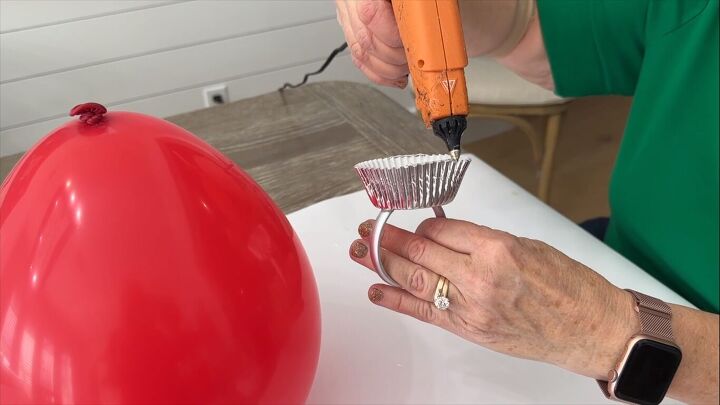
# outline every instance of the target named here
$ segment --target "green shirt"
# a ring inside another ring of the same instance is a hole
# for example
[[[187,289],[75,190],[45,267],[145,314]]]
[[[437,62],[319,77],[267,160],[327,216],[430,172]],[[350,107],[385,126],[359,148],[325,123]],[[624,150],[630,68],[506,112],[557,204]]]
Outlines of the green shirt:
[[[538,10],[545,44],[558,94],[571,97],[605,94],[634,95],[633,102],[610,186],[611,220],[605,242],[610,246],[703,310],[718,312],[719,237],[718,194],[719,82],[718,0],[538,0]]]

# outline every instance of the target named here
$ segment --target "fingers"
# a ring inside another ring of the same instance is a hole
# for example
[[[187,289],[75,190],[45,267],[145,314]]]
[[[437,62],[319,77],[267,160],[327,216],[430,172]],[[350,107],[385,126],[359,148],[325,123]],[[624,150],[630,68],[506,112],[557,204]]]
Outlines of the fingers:
[[[384,66],[385,64],[379,61],[373,56],[364,56],[365,63],[352,54],[352,60],[356,67],[366,75],[373,83],[385,86],[392,86],[401,88],[405,88],[407,85],[407,75],[401,75],[400,78],[393,78],[388,76],[395,76],[390,72],[396,68],[388,66]]]
[[[427,238],[391,225],[385,224],[381,241],[381,247],[398,255],[433,272],[446,277],[454,284],[460,283],[467,275],[468,265],[470,257],[464,253],[460,253],[451,246],[443,246]],[[360,225],[358,230],[361,236],[369,246],[370,239],[375,221],[369,220]]]
[[[404,289],[416,297],[425,301],[433,301],[436,288],[440,279],[438,274],[408,260],[392,252],[383,249],[381,253],[381,258],[383,266],[387,273]],[[351,246],[350,252],[352,259],[367,268],[371,270],[375,271],[372,261],[369,254],[369,248],[368,243],[362,240],[355,240]],[[447,295],[449,300],[453,301],[462,302],[461,295],[454,284],[451,283]]]
[[[416,230],[416,234],[420,235],[450,249],[467,254],[472,254],[482,242],[484,240],[490,237],[492,233],[497,231],[465,221],[441,218],[429,218],[422,222]]]
[[[369,299],[375,304],[412,317],[424,322],[430,323],[451,331],[454,331],[452,318],[456,315],[449,311],[441,311],[434,307],[432,303],[420,299],[401,289],[385,285],[376,284],[370,287],[368,294]]]
[[[366,26],[374,35],[379,41],[390,47],[402,49],[403,45],[400,36],[394,14],[391,2],[386,0],[361,0],[356,3],[356,10],[358,14],[358,20]]]
[[[408,68],[406,64],[402,65],[394,65],[384,61],[371,52],[364,52],[358,56],[353,53],[354,58],[363,65],[384,79],[392,81],[402,81],[407,82]]]
[[[405,51],[403,47],[393,48],[381,41],[370,31],[368,43],[369,45],[368,52],[378,57],[389,64],[403,66],[404,66],[407,71],[407,61]]]
[[[336,0],[338,17],[350,49],[353,61],[360,70],[374,83],[402,88],[407,85],[408,68],[404,52],[392,11],[392,5],[386,1],[374,1],[370,0],[348,1]]]
[[[407,74],[407,61],[390,2],[383,0],[363,0],[347,3],[349,22],[356,38],[364,51],[369,54],[390,65],[404,67],[404,74]]]

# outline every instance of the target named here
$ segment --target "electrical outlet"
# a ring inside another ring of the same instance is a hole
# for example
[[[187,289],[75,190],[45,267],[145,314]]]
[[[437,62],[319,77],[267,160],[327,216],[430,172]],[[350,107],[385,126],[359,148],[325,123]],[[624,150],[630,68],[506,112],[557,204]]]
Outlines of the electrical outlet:
[[[228,91],[227,85],[223,84],[219,84],[217,85],[210,86],[203,89],[204,101],[205,107],[210,107],[224,104],[229,102]]]

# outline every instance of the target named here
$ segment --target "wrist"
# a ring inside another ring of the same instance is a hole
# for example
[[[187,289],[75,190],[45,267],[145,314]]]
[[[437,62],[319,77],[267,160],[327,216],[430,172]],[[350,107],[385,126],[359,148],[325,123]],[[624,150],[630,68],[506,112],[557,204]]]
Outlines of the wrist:
[[[588,376],[600,380],[607,380],[609,371],[613,370],[627,348],[628,343],[633,336],[639,333],[640,329],[639,319],[635,310],[635,300],[629,292],[613,286],[614,298],[604,313],[604,319],[600,328],[596,332],[592,339],[596,345],[588,366]],[[601,326],[606,324],[606,329]]]
[[[631,337],[639,332],[639,321],[635,311],[635,301],[630,293],[609,284],[604,295],[595,300],[590,300],[586,302],[595,302],[595,306],[598,311],[590,316],[585,316],[585,322],[581,322],[579,338],[584,340],[582,344],[571,345],[580,349],[567,358],[568,364],[564,367],[582,375],[599,380],[607,380],[608,372],[613,369],[624,352]],[[580,308],[581,311],[588,311],[589,307]]]

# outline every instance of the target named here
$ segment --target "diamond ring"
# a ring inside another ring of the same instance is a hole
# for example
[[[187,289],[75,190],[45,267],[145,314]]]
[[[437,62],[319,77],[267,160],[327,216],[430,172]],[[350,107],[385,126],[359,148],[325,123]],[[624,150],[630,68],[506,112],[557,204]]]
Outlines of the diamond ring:
[[[446,310],[449,308],[450,302],[447,296],[448,291],[450,282],[444,276],[440,276],[435,292],[434,297],[434,304],[437,309],[442,310]]]

